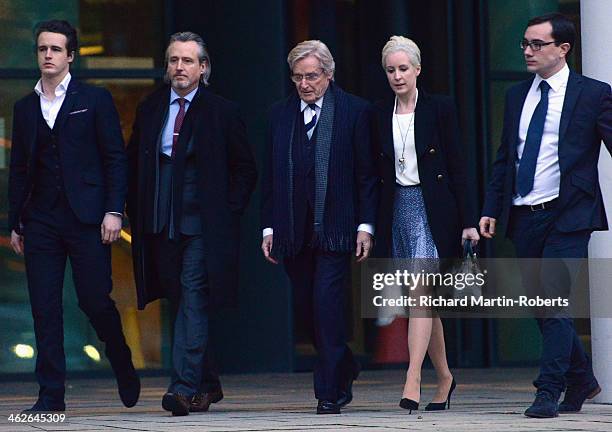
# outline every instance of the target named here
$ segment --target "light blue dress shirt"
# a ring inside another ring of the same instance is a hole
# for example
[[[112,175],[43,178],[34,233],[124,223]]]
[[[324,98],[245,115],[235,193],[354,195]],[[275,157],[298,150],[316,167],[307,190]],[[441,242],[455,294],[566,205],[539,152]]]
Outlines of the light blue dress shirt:
[[[171,88],[169,104],[169,110],[162,134],[161,152],[171,157],[173,142],[173,136],[175,119],[180,109],[178,99],[181,97]],[[185,112],[187,112],[198,89],[196,88],[184,97],[185,101]]]

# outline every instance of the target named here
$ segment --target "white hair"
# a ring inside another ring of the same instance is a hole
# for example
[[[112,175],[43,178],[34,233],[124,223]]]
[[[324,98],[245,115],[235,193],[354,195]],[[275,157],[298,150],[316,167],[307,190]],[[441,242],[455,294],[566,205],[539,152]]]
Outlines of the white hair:
[[[333,57],[328,48],[324,43],[318,40],[306,40],[295,46],[288,54],[287,61],[291,70],[293,70],[295,63],[309,56],[313,56],[318,59],[321,67],[327,75],[331,75],[332,79],[335,71],[335,63]]]
[[[406,53],[411,64],[416,67],[420,66],[421,62],[420,49],[414,41],[408,38],[401,36],[392,36],[382,49],[382,68],[386,67],[385,61],[387,56],[392,53],[400,51]]]

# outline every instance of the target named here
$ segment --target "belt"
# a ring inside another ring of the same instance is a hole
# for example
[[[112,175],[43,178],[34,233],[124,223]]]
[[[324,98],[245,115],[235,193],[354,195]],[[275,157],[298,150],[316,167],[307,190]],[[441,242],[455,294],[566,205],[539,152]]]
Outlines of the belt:
[[[514,209],[521,210],[528,210],[532,212],[533,212],[554,208],[558,202],[558,198],[555,198],[555,199],[542,203],[531,205],[523,205],[513,206]]]

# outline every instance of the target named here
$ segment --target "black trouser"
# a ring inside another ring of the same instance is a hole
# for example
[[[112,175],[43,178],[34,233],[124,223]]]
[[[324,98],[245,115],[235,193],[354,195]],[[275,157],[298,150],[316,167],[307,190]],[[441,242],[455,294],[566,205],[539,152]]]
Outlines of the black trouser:
[[[216,390],[221,388],[216,368],[208,349],[209,308],[209,291],[204,248],[203,235],[181,236],[173,240],[168,239],[167,231],[160,234],[151,236],[153,249],[153,258],[162,284],[177,295],[170,298],[171,309],[175,317],[174,324],[172,356],[173,368],[172,376],[168,391],[180,393],[190,397],[199,391],[204,392]]]
[[[105,352],[116,375],[133,373],[131,354],[123,335],[120,316],[110,295],[112,289],[110,245],[104,245],[101,240],[100,225],[89,225],[81,223],[74,214],[62,195],[50,208],[32,203],[24,219],[24,252],[29,293],[34,323],[37,347],[36,374],[40,387],[39,398],[45,401],[50,408],[63,404],[65,385],[66,368],[63,341],[63,321],[62,298],[63,284],[67,258],[69,258],[79,306],[88,317],[100,340],[106,344]]]
[[[318,356],[314,374],[315,397],[320,400],[336,401],[339,396],[339,391],[344,390],[348,381],[352,377],[357,366],[350,348],[346,345],[345,318],[345,300],[346,280],[350,266],[350,253],[323,252],[305,245],[297,256],[284,260],[285,268],[293,288],[295,322],[305,323],[311,334]]]
[[[559,295],[567,297],[572,284],[576,279],[579,268],[577,259],[587,258],[591,231],[583,231],[566,233],[558,231],[554,226],[557,212],[555,208],[533,211],[526,207],[513,207],[510,218],[509,234],[515,246],[518,258],[540,258],[544,260],[521,260],[521,276],[527,293],[544,295],[550,299]],[[537,319],[542,336],[542,351],[539,377],[533,382],[537,389],[549,392],[557,398],[567,385],[579,385],[588,384],[594,380],[591,363],[573,326],[573,321],[565,309],[543,311],[544,316]]]

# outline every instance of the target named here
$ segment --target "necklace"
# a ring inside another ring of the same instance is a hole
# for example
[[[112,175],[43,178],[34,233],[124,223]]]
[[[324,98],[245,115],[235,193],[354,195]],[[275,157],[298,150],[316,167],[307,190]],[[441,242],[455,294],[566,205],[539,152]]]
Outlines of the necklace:
[[[414,121],[415,113],[413,112],[409,122],[408,127],[405,133],[402,130],[401,124],[398,117],[397,110],[397,101],[398,103],[397,96],[395,99],[394,116],[397,126],[399,130],[402,143],[402,151],[401,155],[398,159],[398,164],[400,173],[403,173],[405,170],[405,160],[404,155],[405,151],[405,147],[408,134],[412,126]],[[416,109],[416,99],[415,101],[415,111]],[[417,96],[418,99],[418,93]]]

